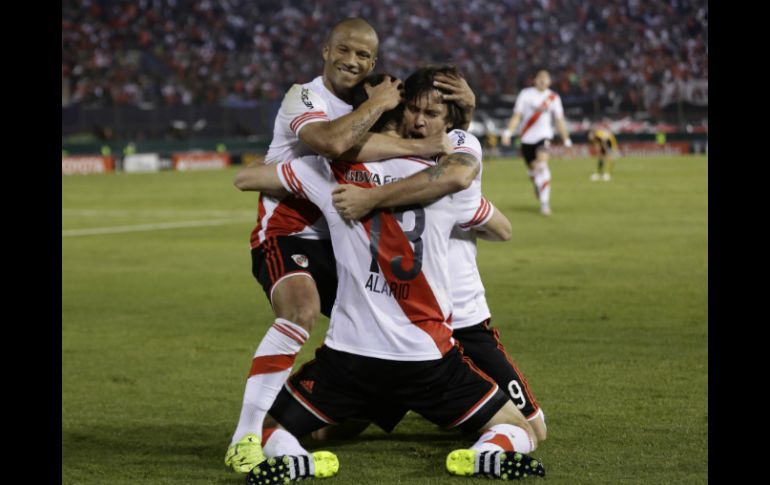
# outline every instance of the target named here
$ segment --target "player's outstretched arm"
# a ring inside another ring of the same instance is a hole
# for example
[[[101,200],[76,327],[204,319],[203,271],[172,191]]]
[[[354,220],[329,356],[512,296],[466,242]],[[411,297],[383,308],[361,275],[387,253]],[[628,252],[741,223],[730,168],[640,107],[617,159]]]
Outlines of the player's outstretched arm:
[[[565,146],[569,147],[573,145],[569,135],[566,125],[565,119],[562,117],[555,118],[555,122],[561,138]]]
[[[492,217],[484,225],[473,228],[479,238],[491,241],[500,242],[510,240],[512,235],[512,225],[505,215],[495,207]]]
[[[334,189],[332,199],[335,207],[342,217],[351,220],[359,219],[375,208],[395,207],[413,204],[424,204],[446,195],[468,188],[478,173],[480,164],[474,157],[466,153],[457,152],[442,156],[438,164],[399,181],[369,189],[361,188],[350,184],[340,185]]]
[[[421,139],[410,139],[369,132],[357,144],[336,159],[347,161],[374,161],[411,155],[426,158],[451,151],[452,147],[451,141],[446,133],[442,133]]]
[[[290,194],[283,186],[277,174],[277,165],[273,164],[266,165],[262,163],[255,162],[240,171],[236,176],[234,182],[235,187],[242,191],[259,191],[273,196],[282,197]]]
[[[317,122],[305,125],[298,134],[300,140],[318,154],[329,159],[336,159],[360,141],[384,112],[394,108],[401,102],[402,98],[400,89],[402,81],[390,78],[373,87],[367,86],[368,99],[364,102],[353,112],[328,122]]]
[[[510,146],[512,137],[515,129],[517,128],[520,122],[522,117],[521,113],[516,112],[510,119],[507,128],[503,131],[502,135],[501,140],[502,145],[506,146]]]

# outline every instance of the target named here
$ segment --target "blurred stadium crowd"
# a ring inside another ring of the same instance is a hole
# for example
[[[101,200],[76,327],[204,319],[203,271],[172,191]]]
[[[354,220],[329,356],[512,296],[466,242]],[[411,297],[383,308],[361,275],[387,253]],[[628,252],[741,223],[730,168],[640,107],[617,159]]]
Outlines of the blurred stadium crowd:
[[[62,7],[62,105],[248,105],[255,100],[278,100],[293,82],[307,82],[322,71],[320,51],[329,27],[345,16],[363,16],[375,26],[381,38],[378,69],[405,78],[415,66],[429,62],[455,62],[481,99],[513,95],[529,83],[536,67],[545,66],[552,71],[554,89],[561,94],[566,105],[599,98],[622,112],[647,111],[653,115],[679,96],[695,104],[707,104],[708,54],[708,9],[706,0],[429,0],[405,3],[394,0],[144,0],[132,1],[64,0]]]

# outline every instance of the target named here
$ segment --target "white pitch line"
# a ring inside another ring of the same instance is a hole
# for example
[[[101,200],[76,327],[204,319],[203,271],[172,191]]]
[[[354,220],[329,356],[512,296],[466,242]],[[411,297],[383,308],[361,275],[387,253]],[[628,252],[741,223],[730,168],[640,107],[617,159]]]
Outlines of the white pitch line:
[[[199,227],[221,225],[236,223],[243,223],[244,219],[224,219],[226,220],[192,221],[171,222],[161,223],[145,224],[126,226],[105,227],[67,230],[62,230],[62,237],[70,237],[94,235],[147,231],[182,228]]]
[[[230,217],[243,215],[248,216],[254,214],[254,211],[220,210],[165,210],[159,209],[137,210],[120,210],[98,209],[66,209],[62,208],[62,216],[91,217],[111,217],[134,216],[163,216],[167,217],[188,216]]]

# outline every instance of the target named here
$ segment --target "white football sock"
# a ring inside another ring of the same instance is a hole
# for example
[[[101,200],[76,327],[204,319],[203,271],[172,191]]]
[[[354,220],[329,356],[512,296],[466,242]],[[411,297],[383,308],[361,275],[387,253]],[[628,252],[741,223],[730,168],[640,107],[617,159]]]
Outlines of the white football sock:
[[[534,450],[534,445],[527,431],[517,426],[509,424],[497,424],[486,430],[479,439],[470,449],[478,451],[514,451],[524,453],[528,453]]]
[[[277,318],[260,343],[253,359],[251,368],[245,389],[242,408],[238,425],[232,439],[232,443],[239,441],[243,436],[249,433],[260,435],[265,417],[281,388],[289,376],[297,354],[309,336],[308,332],[300,326],[284,319]]]
[[[263,442],[263,451],[266,457],[272,457],[286,455],[309,455],[310,453],[305,449],[301,445],[295,436],[284,429],[278,428],[271,428],[264,431],[266,438]]]
[[[314,476],[315,470],[313,457],[310,452],[303,448],[295,436],[284,429],[278,428],[264,429],[263,447],[263,451],[266,457],[274,457],[287,455],[293,457],[290,466],[290,479],[293,480]]]
[[[547,163],[543,162],[536,171],[533,183],[535,184],[537,193],[541,204],[545,206],[549,205],[551,186],[551,174]]]

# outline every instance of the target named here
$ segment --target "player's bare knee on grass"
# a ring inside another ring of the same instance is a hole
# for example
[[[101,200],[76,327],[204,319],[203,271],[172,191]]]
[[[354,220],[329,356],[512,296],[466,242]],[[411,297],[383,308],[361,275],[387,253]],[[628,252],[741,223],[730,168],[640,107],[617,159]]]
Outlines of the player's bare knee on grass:
[[[277,317],[283,318],[303,327],[308,332],[312,331],[320,311],[320,298],[314,280],[303,276],[297,276],[280,281],[273,290],[272,297],[272,306]]]
[[[536,418],[529,421],[530,424],[539,443],[544,442],[547,438],[547,429],[542,414]]]

